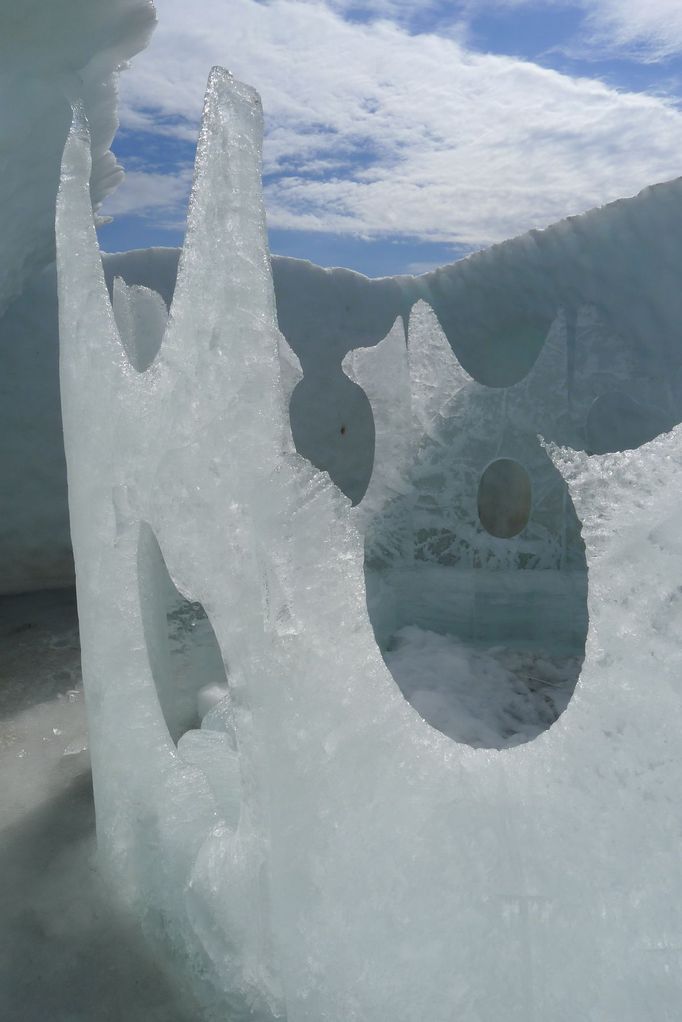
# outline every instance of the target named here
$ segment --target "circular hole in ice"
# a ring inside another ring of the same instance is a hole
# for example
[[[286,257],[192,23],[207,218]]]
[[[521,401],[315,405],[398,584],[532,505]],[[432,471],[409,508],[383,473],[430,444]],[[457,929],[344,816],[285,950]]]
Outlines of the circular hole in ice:
[[[495,537],[505,539],[513,538],[523,531],[528,522],[531,512],[532,490],[530,478],[525,468],[517,461],[507,458],[501,458],[490,463],[484,471],[479,484],[477,504],[480,523],[489,534]]]

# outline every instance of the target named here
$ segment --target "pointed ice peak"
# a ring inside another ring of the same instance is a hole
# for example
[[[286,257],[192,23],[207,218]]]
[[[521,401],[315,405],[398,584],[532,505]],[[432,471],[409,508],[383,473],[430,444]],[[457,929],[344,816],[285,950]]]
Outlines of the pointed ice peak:
[[[261,276],[246,257],[248,239],[257,239],[258,263],[270,261],[264,235],[265,219],[261,182],[263,120],[261,102],[254,89],[236,80],[226,69],[214,67],[208,79],[196,156],[193,183],[189,201],[186,235],[179,266],[175,298],[180,299],[187,289],[209,284],[221,286],[236,273],[238,281],[246,286]],[[249,295],[245,292],[242,303],[247,304]],[[246,230],[248,238],[240,236],[240,230]]]
[[[241,395],[244,408],[257,409],[260,416],[270,421],[272,436],[279,438],[279,366],[277,322],[261,182],[263,121],[260,99],[254,89],[237,81],[226,69],[213,68],[208,81],[188,212],[187,228],[164,348],[164,359],[190,378],[197,364],[211,362],[218,403],[220,383]]]
[[[343,358],[342,367],[347,376],[366,390],[382,391],[385,398],[397,381],[404,387],[404,381],[408,378],[406,341],[402,319],[398,317],[387,335],[376,345],[354,348]]]
[[[90,194],[90,177],[92,162],[88,121],[82,104],[76,103],[73,108],[73,119],[63,152],[60,183],[56,206],[56,248],[59,283],[59,314],[62,361],[76,377],[81,373],[84,378],[96,366],[102,384],[119,376],[124,357],[106,285],[95,227]],[[68,344],[73,346],[68,358],[63,357]]]

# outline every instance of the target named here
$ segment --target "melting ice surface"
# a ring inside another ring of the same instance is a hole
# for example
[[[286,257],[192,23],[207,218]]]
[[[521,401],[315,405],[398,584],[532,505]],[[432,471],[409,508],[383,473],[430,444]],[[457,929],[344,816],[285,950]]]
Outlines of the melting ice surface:
[[[682,552],[676,523],[682,483],[679,429],[629,453],[592,456],[563,447],[584,428],[589,387],[563,403],[564,377],[548,370],[563,359],[576,318],[546,302],[539,320],[552,329],[533,374],[514,386],[485,389],[449,358],[427,307],[415,308],[411,349],[390,334],[376,357],[385,357],[397,402],[417,428],[391,432],[396,411],[379,374],[354,359],[349,371],[363,380],[376,427],[375,467],[355,511],[332,482],[293,451],[284,396],[296,384],[297,367],[278,331],[260,183],[261,110],[253,91],[217,68],[209,80],[187,231],[169,318],[159,345],[143,346],[136,331],[163,318],[155,299],[125,292],[111,309],[91,220],[88,128],[77,115],[65,152],[57,220],[64,425],[93,771],[102,858],[121,891],[204,1006],[206,1018],[345,1022],[596,1019],[615,1022],[677,1017],[682,988],[678,969],[680,889],[679,592]],[[481,478],[494,459],[516,461],[530,474],[535,498],[514,521],[521,531],[483,526]],[[171,592],[204,638],[186,653],[213,666],[189,678],[167,668],[178,610],[168,612]],[[574,657],[585,638],[585,560],[590,572],[586,657],[573,697],[554,725],[523,745],[565,706],[564,667],[537,642],[549,628],[554,648]],[[554,380],[545,403],[559,402],[549,449],[536,440],[538,402],[524,400],[542,380]],[[440,696],[448,672],[462,695],[455,723]],[[498,637],[504,624],[527,643],[516,651]],[[472,702],[468,671],[480,688]],[[410,662],[419,653],[420,683]]]

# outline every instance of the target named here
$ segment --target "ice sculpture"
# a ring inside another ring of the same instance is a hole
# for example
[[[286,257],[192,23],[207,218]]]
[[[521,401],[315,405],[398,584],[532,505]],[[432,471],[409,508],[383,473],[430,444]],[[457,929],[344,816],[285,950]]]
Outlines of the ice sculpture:
[[[260,186],[260,107],[255,93],[217,68],[209,80],[186,237],[170,315],[158,355],[140,372],[125,353],[141,347],[119,337],[97,249],[88,194],[89,146],[84,118],[78,113],[65,150],[57,219],[62,383],[71,511],[100,842],[109,866],[147,925],[182,966],[176,971],[203,996],[207,1018],[345,1022],[598,1019],[608,1022],[674,1017],[679,1005],[680,782],[677,611],[682,553],[676,520],[682,482],[679,430],[634,452],[596,457],[552,447],[548,453],[567,479],[580,516],[590,569],[590,632],[583,675],[564,715],[535,741],[502,751],[469,748],[432,729],[404,699],[378,652],[366,609],[362,542],[347,498],[292,450],[280,381],[280,348]],[[169,601],[178,590],[204,627],[200,650],[211,665],[209,691],[195,690],[201,728],[181,714],[168,721],[176,700],[167,656]]]

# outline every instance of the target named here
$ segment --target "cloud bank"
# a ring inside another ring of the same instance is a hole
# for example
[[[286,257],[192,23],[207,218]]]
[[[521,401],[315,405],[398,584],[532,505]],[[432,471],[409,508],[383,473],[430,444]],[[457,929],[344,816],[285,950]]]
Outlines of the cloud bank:
[[[672,100],[641,93],[619,91],[595,79],[574,77],[515,58],[477,52],[466,47],[457,18],[446,35],[418,31],[404,24],[406,3],[386,0],[373,21],[362,17],[361,5],[337,1],[333,6],[318,0],[201,0],[201,11],[182,0],[160,0],[158,28],[150,48],[121,79],[122,126],[187,139],[195,137],[207,72],[212,64],[220,63],[260,90],[267,116],[265,159],[267,208],[270,227],[374,237],[397,236],[478,247],[642,189],[646,184],[682,175],[682,112]],[[662,0],[638,12],[638,0],[597,0],[588,18],[595,40],[597,31],[619,32],[617,44],[628,45],[641,38],[658,39],[656,25],[682,19],[676,0]],[[153,209],[154,185],[164,190],[163,208],[184,202],[189,180],[186,167],[179,167],[176,182],[146,180],[139,169],[117,195],[118,210]]]

